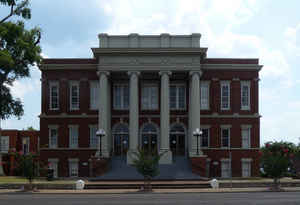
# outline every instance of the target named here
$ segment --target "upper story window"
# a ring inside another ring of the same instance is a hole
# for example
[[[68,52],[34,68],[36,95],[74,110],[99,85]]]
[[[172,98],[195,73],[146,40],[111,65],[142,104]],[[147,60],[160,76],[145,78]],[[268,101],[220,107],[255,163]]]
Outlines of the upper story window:
[[[57,148],[58,136],[58,126],[49,126],[49,148]]]
[[[210,109],[209,108],[209,82],[207,81],[201,81],[200,88],[200,101],[201,109],[206,110]]]
[[[50,110],[58,110],[59,108],[59,82],[55,81],[53,81],[49,83],[50,93],[50,101],[49,99],[50,105]]]
[[[209,128],[203,128],[202,130],[201,143],[201,147],[209,147],[209,134],[210,134],[209,132]]]
[[[72,148],[77,148],[78,146],[78,126],[76,125],[70,125],[69,128],[69,147]]]
[[[250,81],[241,81],[241,109],[244,110],[250,110]]]
[[[9,136],[0,136],[1,143],[0,146],[1,144],[0,151],[2,153],[8,153],[9,149]]]
[[[242,126],[242,130],[241,128],[242,132],[241,134],[242,136],[242,148],[250,148],[251,146],[251,130],[250,126]]]
[[[225,148],[229,148],[230,146],[230,128],[226,126],[222,127],[221,128],[221,147]]]
[[[77,81],[71,81],[70,84],[70,110],[78,110],[79,108],[79,82]]]
[[[28,154],[30,151],[30,138],[28,137],[23,137],[22,142],[22,148],[23,154]]]
[[[115,84],[113,88],[114,96],[113,94],[114,104],[114,109],[128,109],[129,107],[129,89],[128,84]]]
[[[158,87],[157,85],[149,84],[144,84],[142,88],[142,109],[145,110],[157,110],[158,108]]]
[[[228,81],[221,81],[221,110],[229,110],[230,108],[230,82]]]
[[[96,125],[90,125],[90,148],[97,148],[98,146],[99,141],[99,137],[96,136],[96,134],[98,126]]]
[[[185,85],[179,84],[177,85],[171,85],[170,88],[170,109],[185,109],[186,103],[186,89]]]
[[[99,88],[99,82],[97,81],[94,81],[90,82],[90,109],[93,110],[97,110],[98,108],[100,89]]]

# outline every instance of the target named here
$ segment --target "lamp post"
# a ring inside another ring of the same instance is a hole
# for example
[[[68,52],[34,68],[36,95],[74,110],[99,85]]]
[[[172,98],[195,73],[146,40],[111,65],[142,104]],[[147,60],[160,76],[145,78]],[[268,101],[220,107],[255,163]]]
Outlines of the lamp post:
[[[195,128],[197,129],[193,132],[193,137],[194,135],[197,139],[197,155],[199,155],[199,136],[200,138],[203,132],[201,132],[203,131],[199,129],[199,128]]]
[[[106,134],[104,129],[100,129],[96,132],[96,136],[99,137],[99,157],[102,157],[102,137],[106,136],[104,135]]]

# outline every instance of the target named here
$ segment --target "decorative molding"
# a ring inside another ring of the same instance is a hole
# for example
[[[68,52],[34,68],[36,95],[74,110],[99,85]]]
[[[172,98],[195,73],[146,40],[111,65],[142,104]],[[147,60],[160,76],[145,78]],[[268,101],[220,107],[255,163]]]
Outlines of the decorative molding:
[[[136,74],[136,76],[139,76],[141,72],[139,71],[129,71],[126,73],[130,76],[134,74]]]
[[[242,158],[241,161],[244,162],[252,162],[254,160],[251,158]]]
[[[97,72],[97,76],[100,77],[102,75],[106,75],[107,77],[111,74],[110,73],[109,71],[102,70],[98,70]]]
[[[220,125],[220,128],[223,129],[228,129],[232,128],[232,125],[231,125],[223,124],[225,125]]]
[[[96,148],[73,148],[62,147],[58,148],[40,148],[41,151],[53,151],[58,150],[71,151],[75,151],[82,150],[93,151],[98,149]]]
[[[221,115],[217,113],[213,113],[212,115],[201,115],[200,118],[261,118],[261,115],[257,114],[258,113],[251,115],[239,115],[241,114],[233,115]],[[65,114],[63,115],[50,115],[42,114],[38,117],[43,118],[98,118],[98,115],[86,115],[88,114],[74,115]],[[159,113],[158,115],[139,115],[139,118],[160,118],[160,117]],[[130,116],[128,115],[112,115],[112,118],[127,118]],[[186,118],[189,116],[187,115],[170,115],[171,118],[175,118],[178,117],[182,118]]]
[[[243,129],[247,129],[252,128],[252,125],[250,125],[242,124],[241,127]]]
[[[240,81],[240,79],[238,78],[233,78],[232,81]]]
[[[170,71],[159,71],[159,75],[161,76],[165,74],[169,75],[168,76],[172,75],[172,72]]]
[[[242,71],[255,70],[260,71],[263,66],[262,65],[252,64],[202,64],[201,67],[204,70],[238,70]]]
[[[97,68],[97,64],[44,64],[39,67],[40,70],[95,70],[96,72]]]
[[[68,161],[71,162],[79,162],[79,159],[77,158],[69,158]]]

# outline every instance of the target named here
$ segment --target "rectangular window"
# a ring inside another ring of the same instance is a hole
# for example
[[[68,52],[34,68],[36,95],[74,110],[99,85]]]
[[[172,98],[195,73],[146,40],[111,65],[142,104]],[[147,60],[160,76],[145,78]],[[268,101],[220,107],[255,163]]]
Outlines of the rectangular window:
[[[0,150],[1,148],[1,153],[8,153],[9,149],[9,136],[0,136],[1,144]]]
[[[244,110],[250,110],[250,81],[241,81],[241,109]]]
[[[242,148],[250,148],[251,146],[250,128],[242,128]]]
[[[242,160],[242,177],[251,177],[251,160]]]
[[[185,109],[186,101],[186,91],[185,85],[171,85],[170,88],[170,97],[169,95],[170,101],[170,109]]]
[[[207,128],[203,129],[202,130],[201,143],[201,147],[209,147],[209,129]]]
[[[53,170],[53,174],[54,178],[57,178],[58,176],[58,160],[54,160],[48,159],[49,164],[49,168]]]
[[[69,128],[69,147],[72,148],[78,148],[78,126],[76,125],[70,125]]]
[[[99,97],[99,82],[97,81],[92,81],[90,84],[90,109],[92,110],[96,110],[98,109]]]
[[[227,159],[221,161],[221,177],[224,178],[229,178],[231,175],[231,164],[230,160],[225,160]]]
[[[142,90],[142,109],[145,110],[154,110],[158,109],[158,86],[156,85],[143,85]]]
[[[201,109],[204,110],[208,110],[209,108],[209,82],[202,81],[200,85],[200,101]]]
[[[55,81],[49,83],[50,91],[50,101],[49,99],[50,105],[50,110],[58,110],[59,108],[59,83]]]
[[[78,177],[78,162],[76,161],[69,161],[69,176],[72,177]]]
[[[79,108],[79,82],[75,81],[71,81],[73,82],[70,82],[70,110],[78,110]]]
[[[221,82],[221,110],[229,110],[230,108],[230,82],[226,81],[222,81],[224,82]]]
[[[98,126],[96,125],[90,125],[90,148],[95,148],[95,150],[98,146],[99,140],[97,136],[96,135],[97,130]]]
[[[229,148],[230,146],[230,128],[221,128],[221,135],[222,145],[220,146],[225,147]]]
[[[57,148],[58,133],[58,129],[55,125],[55,127],[49,127],[49,148]]]
[[[30,151],[30,146],[29,148],[30,144],[30,138],[28,137],[23,137],[22,142],[22,146],[23,154],[25,154],[25,155],[29,153]]]
[[[129,107],[129,88],[127,84],[117,84],[119,85],[114,85],[113,91],[114,93],[114,98],[113,96],[114,102],[114,109],[128,109]]]

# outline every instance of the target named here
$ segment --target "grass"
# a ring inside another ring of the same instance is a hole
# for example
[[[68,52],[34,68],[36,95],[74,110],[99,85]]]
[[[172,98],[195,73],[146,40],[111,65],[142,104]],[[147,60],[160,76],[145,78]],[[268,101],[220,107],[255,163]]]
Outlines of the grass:
[[[0,184],[9,184],[7,183],[16,184],[21,184],[28,183],[28,180],[22,177],[10,176],[0,176]],[[33,183],[39,183],[56,184],[71,184],[75,183],[76,180],[72,179],[68,180],[69,179],[65,180],[66,179],[62,180],[60,179],[51,181],[47,181],[46,178],[43,178],[41,177],[34,180]]]

